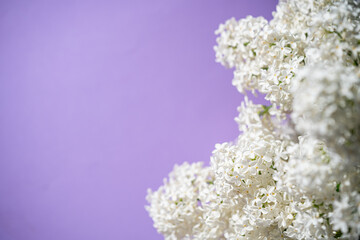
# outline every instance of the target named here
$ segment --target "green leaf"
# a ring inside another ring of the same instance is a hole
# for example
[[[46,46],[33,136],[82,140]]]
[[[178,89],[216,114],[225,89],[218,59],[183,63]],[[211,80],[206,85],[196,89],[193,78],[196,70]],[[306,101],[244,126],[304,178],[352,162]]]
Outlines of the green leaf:
[[[236,50],[238,45],[237,44],[234,46],[228,45],[228,48],[233,48],[231,49]]]
[[[339,230],[335,232],[334,236],[335,238],[339,238],[343,235],[342,234],[341,230]]]
[[[256,55],[256,53],[254,49],[251,49],[252,52],[255,57]]]
[[[336,192],[340,192],[340,187],[341,183],[337,183],[336,188]]]
[[[263,110],[258,112],[259,116],[262,116],[269,113],[269,111],[272,106],[273,105],[265,106],[267,105],[262,105],[263,109]]]

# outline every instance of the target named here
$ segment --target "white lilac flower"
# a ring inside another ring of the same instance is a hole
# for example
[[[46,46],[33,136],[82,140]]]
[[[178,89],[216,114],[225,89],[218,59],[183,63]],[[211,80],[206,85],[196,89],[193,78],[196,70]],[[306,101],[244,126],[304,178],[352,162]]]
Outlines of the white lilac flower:
[[[220,24],[219,28],[215,33],[221,35],[217,39],[218,45],[214,47],[216,54],[216,61],[222,63],[224,66],[232,68],[239,62],[244,62],[254,57],[254,54],[252,50],[255,46],[253,40],[258,35],[261,30],[268,22],[262,17],[255,18],[248,16],[247,18],[236,21],[233,17],[224,24]]]
[[[149,191],[147,198],[149,204],[146,208],[153,220],[155,228],[167,239],[250,239],[358,239],[360,235],[360,37],[360,0],[281,0],[270,22],[261,17],[247,17],[238,21],[233,18],[220,25],[217,31],[216,61],[227,67],[234,68],[233,85],[242,93],[247,91],[265,93],[269,106],[254,104],[246,97],[237,110],[241,113],[235,119],[239,126],[240,136],[233,142],[216,144],[210,160],[210,167],[204,167],[199,163],[176,166],[162,186],[155,192]]]
[[[286,191],[295,196],[300,193],[300,196],[304,194],[315,199],[325,201],[334,198],[337,193],[336,190],[337,183],[344,181],[345,174],[344,167],[342,164],[342,159],[336,154],[329,151],[324,144],[324,143],[309,137],[299,137],[299,143],[294,144],[290,147],[286,148],[290,157],[287,163],[282,166],[283,173],[277,176],[279,181],[287,188]],[[295,185],[295,188],[296,194],[293,189]]]
[[[254,236],[263,237],[267,235],[259,235],[260,228],[267,233],[273,230],[281,235],[284,230],[291,222],[296,211],[291,209],[294,207],[291,196],[284,196],[285,192],[278,191],[276,187],[276,182],[273,176],[277,171],[275,161],[282,161],[288,158],[285,152],[286,144],[290,141],[277,133],[274,128],[270,113],[270,107],[265,107],[261,105],[256,105],[247,100],[245,106],[244,104],[239,108],[240,114],[237,120],[243,133],[239,137],[237,141],[233,144],[226,143],[217,145],[215,150],[211,159],[211,166],[215,174],[215,184],[217,192],[224,202],[228,202],[231,198],[230,204],[232,211],[232,217],[229,223],[230,228],[233,231],[231,236],[246,237],[246,239],[254,239]],[[283,218],[279,217],[280,214]]]
[[[313,136],[324,140],[327,145],[337,150],[343,156],[356,163],[353,164],[359,164],[358,160],[360,152],[359,146],[360,138],[360,76],[357,76],[353,67],[346,67],[339,65],[315,65],[313,66],[304,68],[294,82],[293,90],[294,100],[292,117],[296,125],[296,129],[304,134],[309,134]]]
[[[209,167],[202,167],[202,163],[187,164],[186,162],[180,166],[175,166],[173,171],[169,175],[169,179],[164,179],[164,185],[160,187],[157,191],[153,192],[150,189],[147,196],[147,199],[150,205],[146,207],[147,210],[154,221],[154,227],[168,239],[178,239],[189,238],[195,234],[201,226],[204,213],[204,205],[209,204],[213,199],[212,195],[214,194],[213,175]]]
[[[356,236],[360,236],[360,194],[355,191],[354,192],[346,193],[342,194],[340,200],[334,202],[333,206],[334,210],[330,215],[330,221],[333,225],[335,230],[337,230],[340,235],[345,238],[350,239],[356,239]]]

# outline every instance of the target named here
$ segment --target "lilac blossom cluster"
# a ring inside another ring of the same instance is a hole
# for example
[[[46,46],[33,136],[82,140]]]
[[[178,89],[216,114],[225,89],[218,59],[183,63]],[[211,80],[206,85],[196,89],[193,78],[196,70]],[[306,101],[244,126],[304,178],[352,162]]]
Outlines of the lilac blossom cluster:
[[[155,228],[168,239],[358,239],[360,235],[360,24],[360,0],[281,0],[270,22],[261,17],[248,17],[238,21],[231,19],[220,25],[217,31],[216,61],[229,68],[234,68],[233,84],[242,94],[246,91],[263,93],[271,105],[267,106],[254,104],[246,98],[238,109],[240,114],[234,119],[239,125],[240,134],[236,141],[216,145],[208,168],[200,163],[177,165],[157,191],[148,191],[147,199],[149,204],[146,208],[153,220]]]

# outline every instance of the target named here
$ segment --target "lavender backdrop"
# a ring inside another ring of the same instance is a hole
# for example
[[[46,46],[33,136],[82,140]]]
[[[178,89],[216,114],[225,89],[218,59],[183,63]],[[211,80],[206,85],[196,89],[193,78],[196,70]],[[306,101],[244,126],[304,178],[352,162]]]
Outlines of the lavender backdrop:
[[[19,1],[9,0],[0,2],[0,213],[0,240],[108,240],[131,239],[161,239],[152,225],[152,221],[144,209],[146,188],[158,188],[175,163],[201,161],[208,162],[215,143],[233,140],[237,135],[237,127],[233,119],[237,115],[236,108],[242,98],[231,84],[232,72],[215,63],[213,48],[215,41],[214,31],[220,23],[233,16],[239,18],[249,15],[264,16],[269,19],[276,4],[276,0],[237,0],[217,1],[213,0],[89,1],[84,0],[72,1]]]

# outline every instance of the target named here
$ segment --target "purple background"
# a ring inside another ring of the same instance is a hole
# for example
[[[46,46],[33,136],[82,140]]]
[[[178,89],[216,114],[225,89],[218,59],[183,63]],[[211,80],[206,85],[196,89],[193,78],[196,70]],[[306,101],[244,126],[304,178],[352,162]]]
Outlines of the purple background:
[[[237,114],[236,108],[243,98],[231,84],[232,71],[216,63],[213,48],[215,41],[214,31],[220,23],[231,17],[240,18],[250,14],[256,16],[262,15],[269,19],[277,1],[273,0],[217,0],[85,1],[19,1],[9,0],[0,2],[0,233],[0,240],[108,240],[131,239],[162,239],[152,226],[152,222],[144,208],[147,188],[157,189],[176,163],[200,161],[208,162],[215,143],[234,140],[238,133],[237,126],[233,119]]]

